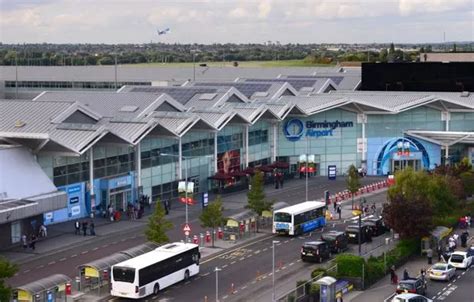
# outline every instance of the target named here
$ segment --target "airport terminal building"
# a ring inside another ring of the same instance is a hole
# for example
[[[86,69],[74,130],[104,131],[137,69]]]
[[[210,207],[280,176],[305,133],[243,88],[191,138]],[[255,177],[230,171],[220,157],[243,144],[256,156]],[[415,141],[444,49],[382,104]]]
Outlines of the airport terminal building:
[[[203,192],[225,192],[245,187],[256,169],[264,171],[269,182],[276,172],[284,173],[286,177],[297,177],[307,168],[314,175],[327,175],[329,167],[336,168],[338,176],[344,174],[350,165],[366,169],[368,175],[385,175],[409,166],[417,170],[430,169],[444,162],[455,162],[467,156],[474,163],[474,94],[466,92],[391,92],[357,91],[359,83],[341,73],[327,74],[280,75],[273,78],[239,78],[233,81],[189,81],[180,86],[124,86],[116,91],[44,91],[31,100],[5,99],[0,101],[0,136],[3,146],[20,146],[31,154],[43,171],[59,190],[67,195],[66,206],[44,212],[44,222],[48,224],[85,217],[93,212],[100,213],[110,205],[117,209],[126,209],[127,205],[136,203],[142,194],[150,196],[152,200],[178,200],[177,182],[186,178],[194,183],[194,198],[199,203]]]

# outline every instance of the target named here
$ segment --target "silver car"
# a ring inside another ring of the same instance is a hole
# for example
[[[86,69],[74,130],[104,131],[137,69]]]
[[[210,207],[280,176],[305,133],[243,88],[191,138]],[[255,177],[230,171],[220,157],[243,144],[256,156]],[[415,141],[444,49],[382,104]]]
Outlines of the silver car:
[[[428,275],[429,279],[434,280],[439,280],[448,281],[455,277],[456,272],[456,268],[450,264],[444,263],[435,263],[428,271]]]

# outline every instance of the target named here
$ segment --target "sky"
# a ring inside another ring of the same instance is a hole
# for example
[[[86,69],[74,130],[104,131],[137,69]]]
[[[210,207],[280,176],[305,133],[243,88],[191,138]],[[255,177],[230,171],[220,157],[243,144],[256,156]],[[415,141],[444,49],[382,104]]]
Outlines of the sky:
[[[0,0],[0,42],[5,43],[147,43],[152,42],[175,43],[263,43],[268,41],[286,43],[382,43],[390,42],[419,43],[451,41],[474,41],[474,0],[251,0]],[[157,29],[171,28],[169,34],[157,36]]]

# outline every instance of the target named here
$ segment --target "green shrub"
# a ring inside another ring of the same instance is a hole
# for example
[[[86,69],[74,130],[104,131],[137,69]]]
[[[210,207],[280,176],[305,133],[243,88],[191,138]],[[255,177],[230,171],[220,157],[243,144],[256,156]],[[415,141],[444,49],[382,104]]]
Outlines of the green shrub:
[[[365,280],[366,284],[372,284],[379,280],[380,279],[385,275],[384,263],[383,256],[381,257],[370,257],[367,261],[365,268]]]
[[[320,285],[316,283],[312,283],[310,289],[309,293],[311,294],[309,295],[319,295],[320,289]]]
[[[320,275],[323,276],[325,276],[326,270],[323,268],[320,267],[316,268],[316,269],[312,271],[311,275],[311,279],[312,279]]]
[[[341,254],[336,256],[336,261],[338,269],[337,276],[340,277],[362,277],[362,266],[364,263],[364,259],[361,257],[349,254]]]

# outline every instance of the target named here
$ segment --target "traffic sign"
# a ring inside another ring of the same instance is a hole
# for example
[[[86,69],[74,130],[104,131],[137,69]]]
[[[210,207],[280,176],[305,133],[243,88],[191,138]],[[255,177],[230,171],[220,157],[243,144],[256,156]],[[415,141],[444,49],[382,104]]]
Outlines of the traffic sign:
[[[188,231],[184,231],[185,236],[189,236],[190,232]]]
[[[190,226],[187,224],[185,224],[184,228],[183,226],[183,231],[186,232],[188,232],[188,234],[191,230]]]

